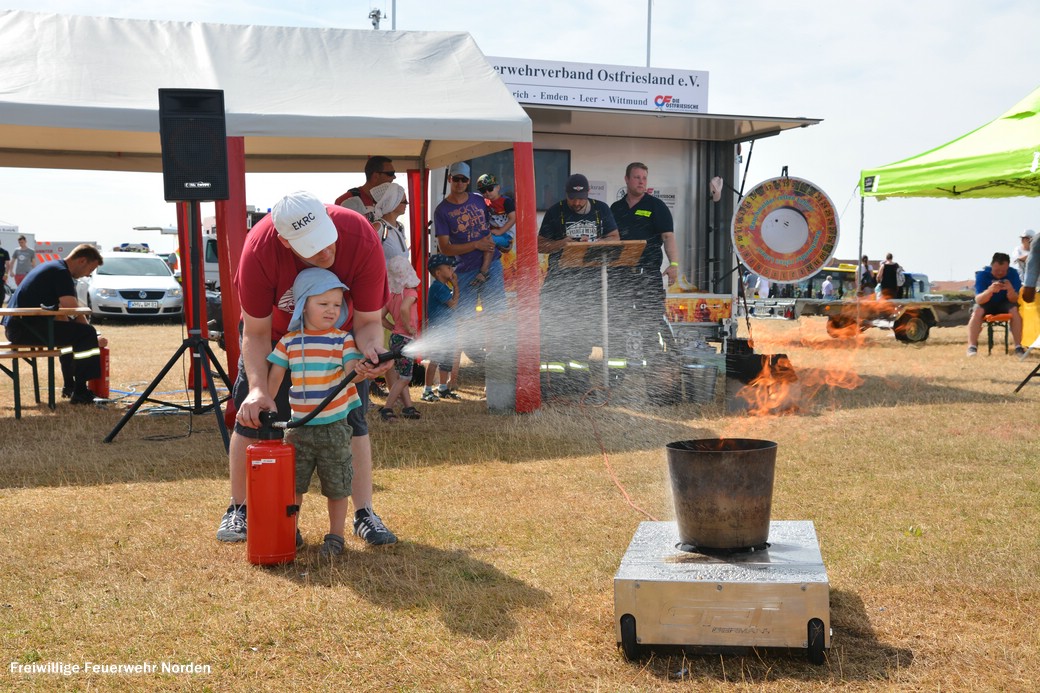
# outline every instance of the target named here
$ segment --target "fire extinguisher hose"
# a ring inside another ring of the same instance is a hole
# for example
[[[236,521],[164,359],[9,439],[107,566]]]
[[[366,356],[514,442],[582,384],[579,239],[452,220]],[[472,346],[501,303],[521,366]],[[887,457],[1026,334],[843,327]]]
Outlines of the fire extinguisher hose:
[[[261,422],[277,428],[294,428],[305,425],[326,408],[349,383],[353,381],[357,374],[356,370],[351,370],[341,382],[318,404],[316,408],[300,419],[287,422],[274,421],[272,417],[276,416],[276,412],[261,412]],[[381,364],[395,359],[400,356],[403,345],[380,354],[375,365]]]

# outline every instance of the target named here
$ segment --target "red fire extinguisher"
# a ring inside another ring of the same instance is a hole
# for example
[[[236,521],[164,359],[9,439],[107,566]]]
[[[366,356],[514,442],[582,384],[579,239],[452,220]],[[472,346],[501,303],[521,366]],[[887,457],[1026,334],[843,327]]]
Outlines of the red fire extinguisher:
[[[100,367],[101,371],[100,376],[87,382],[87,386],[97,397],[107,399],[110,395],[110,373],[109,350],[107,346],[99,346],[100,358]]]
[[[295,502],[295,451],[293,446],[282,439],[282,430],[273,427],[275,412],[261,412],[260,441],[247,447],[247,499],[248,517],[247,550],[249,562],[259,565],[273,565],[291,562],[296,558],[295,536],[296,532],[296,516],[300,508]]]

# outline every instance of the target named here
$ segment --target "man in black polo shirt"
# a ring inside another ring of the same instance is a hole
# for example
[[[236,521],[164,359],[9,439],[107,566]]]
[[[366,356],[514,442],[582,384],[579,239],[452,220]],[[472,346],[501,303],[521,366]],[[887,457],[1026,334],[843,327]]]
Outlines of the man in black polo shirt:
[[[639,261],[632,267],[619,267],[610,274],[610,325],[612,329],[610,352],[633,359],[645,359],[647,363],[647,394],[653,399],[667,400],[669,376],[657,358],[661,354],[658,334],[664,325],[665,305],[665,283],[662,275],[667,276],[669,285],[674,284],[679,273],[678,252],[675,247],[675,235],[672,223],[672,213],[663,201],[647,193],[647,164],[634,160],[625,170],[625,196],[610,206],[623,240],[645,240],[647,244]],[[667,255],[668,263],[663,273],[661,267],[665,260],[662,251]]]
[[[662,325],[665,311],[665,290],[662,275],[666,275],[669,285],[676,283],[679,266],[671,212],[663,201],[647,192],[648,167],[643,163],[633,162],[625,169],[626,195],[611,206],[611,211],[617,223],[621,240],[645,240],[646,246],[637,265],[631,268],[619,268],[611,274],[612,313],[611,324],[613,328],[624,327],[630,331],[640,333],[643,354],[630,352],[639,351],[639,344],[630,344],[631,339],[621,336],[622,342],[615,342],[612,335],[612,344],[624,345],[630,356],[642,356],[650,360],[659,351],[658,332]],[[668,264],[662,273],[662,249],[667,256]],[[612,347],[612,352],[622,356],[621,350]]]
[[[33,308],[46,307],[74,308],[79,305],[76,294],[75,279],[87,276],[104,262],[100,253],[93,245],[81,244],[73,249],[65,259],[47,262],[35,267],[27,274],[10,299],[9,307]],[[65,385],[62,395],[70,397],[73,404],[90,404],[96,397],[87,387],[87,381],[101,377],[100,347],[108,344],[106,340],[98,338],[95,328],[87,323],[85,316],[80,315],[69,321],[58,319],[53,322],[55,344],[71,345],[71,352],[61,355],[60,362]],[[12,342],[26,344],[45,344],[47,336],[46,317],[5,317],[4,322],[8,339]]]

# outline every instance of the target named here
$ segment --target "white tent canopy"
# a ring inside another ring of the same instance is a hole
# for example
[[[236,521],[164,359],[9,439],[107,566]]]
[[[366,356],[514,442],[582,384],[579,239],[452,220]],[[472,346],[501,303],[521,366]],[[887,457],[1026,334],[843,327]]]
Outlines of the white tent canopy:
[[[449,32],[397,32],[255,26],[136,20],[0,11],[0,160],[1,166],[161,172],[157,89],[162,88],[224,89],[228,137],[244,137],[247,172],[360,171],[368,155],[385,154],[404,165],[433,167],[499,150],[532,139],[531,122],[468,34]]]

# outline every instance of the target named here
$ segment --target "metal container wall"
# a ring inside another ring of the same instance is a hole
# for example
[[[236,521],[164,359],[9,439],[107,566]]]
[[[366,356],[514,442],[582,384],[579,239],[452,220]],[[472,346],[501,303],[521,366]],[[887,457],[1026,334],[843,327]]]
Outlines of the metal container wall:
[[[771,441],[748,439],[703,439],[672,442],[666,446],[675,513],[681,541],[694,547],[728,551],[744,549],[765,544],[768,539],[777,444]]]

